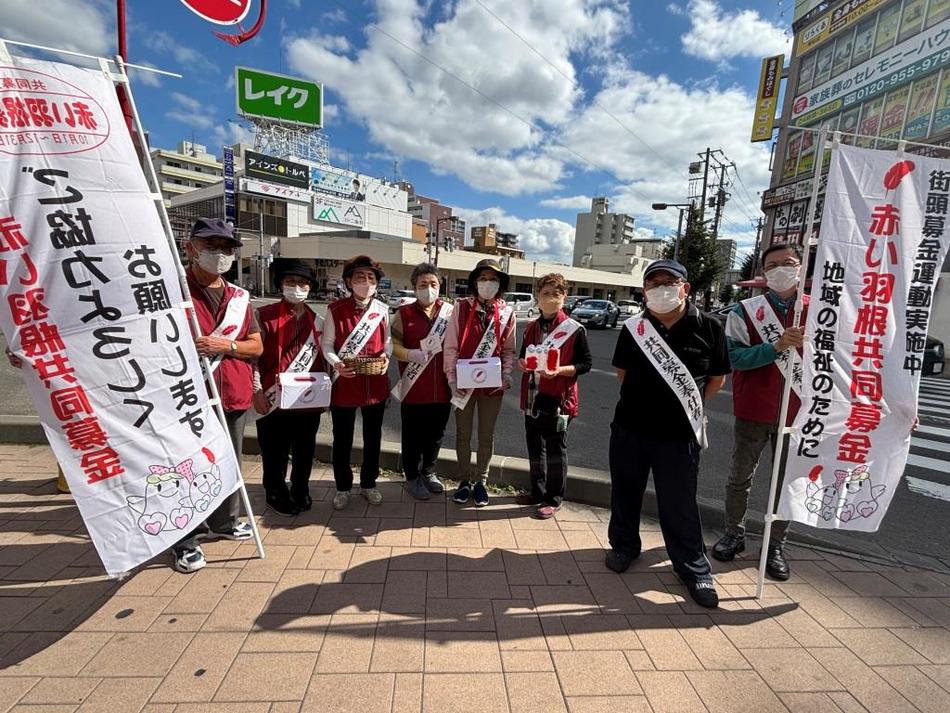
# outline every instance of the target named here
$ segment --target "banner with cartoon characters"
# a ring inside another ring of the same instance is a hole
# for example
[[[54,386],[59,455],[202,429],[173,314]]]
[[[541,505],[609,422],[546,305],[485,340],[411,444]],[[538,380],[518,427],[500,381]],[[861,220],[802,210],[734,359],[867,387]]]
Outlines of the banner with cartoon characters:
[[[51,62],[17,59],[0,64],[0,328],[28,386],[39,417],[105,568],[111,574],[122,573],[162,552],[195,528],[239,483],[230,440],[210,405],[185,311],[175,263],[118,104],[112,81],[100,72]]]
[[[917,407],[917,395],[935,286],[950,243],[947,226],[950,197],[950,161],[841,145],[833,149],[813,279],[803,358],[802,406],[795,420],[778,516],[822,528],[876,532],[900,481],[906,464]]]

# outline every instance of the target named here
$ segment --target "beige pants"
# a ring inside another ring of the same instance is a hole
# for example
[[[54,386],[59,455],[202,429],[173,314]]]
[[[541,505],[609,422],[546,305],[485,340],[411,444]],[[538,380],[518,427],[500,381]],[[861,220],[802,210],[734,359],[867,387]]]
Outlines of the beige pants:
[[[493,454],[495,425],[501,409],[503,400],[501,396],[490,397],[481,395],[476,391],[469,400],[464,410],[456,410],[456,449],[459,479],[471,481],[478,480],[487,481],[490,463]],[[471,459],[471,439],[477,409],[477,475],[473,478]]]

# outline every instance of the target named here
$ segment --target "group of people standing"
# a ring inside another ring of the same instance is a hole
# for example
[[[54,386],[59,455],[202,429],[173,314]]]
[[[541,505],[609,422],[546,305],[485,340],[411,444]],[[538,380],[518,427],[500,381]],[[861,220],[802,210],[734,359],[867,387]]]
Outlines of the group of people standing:
[[[221,277],[231,268],[240,241],[223,219],[197,219],[186,246],[188,286],[202,333],[195,338],[198,353],[211,361],[234,450],[240,456],[246,420],[256,417],[267,509],[290,517],[313,507],[308,483],[323,408],[280,408],[281,374],[315,374],[332,383],[329,410],[332,423],[333,509],[346,510],[355,481],[351,461],[357,411],[362,420],[362,452],[358,493],[374,507],[384,502],[377,483],[384,412],[390,396],[400,401],[402,461],[408,495],[423,501],[446,491],[435,468],[445,430],[454,411],[458,483],[451,500],[482,507],[490,503],[487,482],[497,420],[518,369],[532,490],[520,499],[540,519],[552,518],[561,506],[567,482],[567,431],[579,412],[578,378],[591,371],[592,359],[585,328],[562,311],[569,283],[557,272],[537,280],[539,317],[526,324],[520,352],[516,352],[516,318],[503,299],[510,279],[496,260],[482,259],[468,276],[468,296],[450,302],[441,298],[443,284],[435,265],[418,264],[410,276],[416,299],[393,314],[375,295],[384,271],[368,255],[347,260],[342,275],[349,294],[330,303],[324,318],[304,304],[317,279],[302,260],[284,260],[274,272],[281,300],[253,310],[248,293]],[[653,473],[661,530],[672,565],[695,601],[706,608],[718,605],[696,497],[700,456],[707,443],[704,406],[734,369],[735,452],[726,494],[725,534],[711,550],[715,558],[728,562],[745,548],[745,519],[753,475],[765,445],[784,434],[778,422],[786,359],[796,358],[804,337],[793,316],[800,278],[800,256],[794,247],[772,246],[762,257],[769,292],[740,302],[729,315],[726,328],[687,299],[690,289],[686,267],[672,260],[654,261],[644,273],[645,310],[620,330],[612,361],[621,389],[610,431],[611,513],[605,566],[618,573],[628,569],[641,552],[640,517],[648,476]],[[239,521],[240,493],[226,499],[199,528],[173,547],[175,569],[190,573],[206,565],[199,541],[207,538],[250,539],[251,526]],[[494,361],[501,378],[482,388],[460,388],[461,369],[475,360]],[[787,523],[775,523],[766,572],[779,581],[790,577],[784,551]],[[558,358],[539,368],[530,355],[553,351]],[[391,357],[398,361],[399,377],[393,387],[387,372]],[[788,424],[801,404],[793,388]]]

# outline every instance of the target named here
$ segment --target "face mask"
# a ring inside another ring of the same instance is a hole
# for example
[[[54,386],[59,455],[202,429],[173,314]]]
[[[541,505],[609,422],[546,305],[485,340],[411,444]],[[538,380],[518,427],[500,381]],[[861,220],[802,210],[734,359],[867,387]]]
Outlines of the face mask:
[[[354,295],[358,300],[363,301],[367,300],[375,294],[377,288],[376,284],[362,283],[352,285],[352,291]]]
[[[477,289],[479,297],[484,300],[490,300],[495,298],[498,293],[501,284],[497,281],[479,281],[477,284]]]
[[[309,295],[310,287],[292,286],[283,286],[282,289],[283,296],[286,301],[291,304],[298,304],[304,300]]]
[[[648,309],[658,314],[664,314],[675,311],[683,304],[684,299],[679,296],[680,287],[676,286],[663,286],[650,289],[645,291]]]
[[[800,266],[781,266],[769,270],[766,274],[766,279],[768,287],[778,292],[783,292],[789,290],[798,285],[799,281]]]
[[[438,296],[438,288],[429,286],[416,289],[415,292],[418,300],[424,307],[434,303]]]
[[[234,261],[234,254],[229,255],[217,250],[203,250],[199,252],[198,260],[198,264],[200,268],[207,272],[218,275],[226,273],[231,267]]]
[[[561,304],[561,300],[556,297],[548,297],[539,299],[539,303],[543,314],[553,314],[560,310]]]

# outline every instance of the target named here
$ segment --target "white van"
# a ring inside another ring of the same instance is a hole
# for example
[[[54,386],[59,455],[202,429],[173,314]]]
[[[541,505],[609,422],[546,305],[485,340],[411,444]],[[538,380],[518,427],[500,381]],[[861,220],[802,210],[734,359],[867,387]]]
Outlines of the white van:
[[[529,293],[511,292],[507,292],[504,296],[504,301],[514,309],[515,316],[531,319],[535,317],[539,312],[536,301],[533,295]]]

